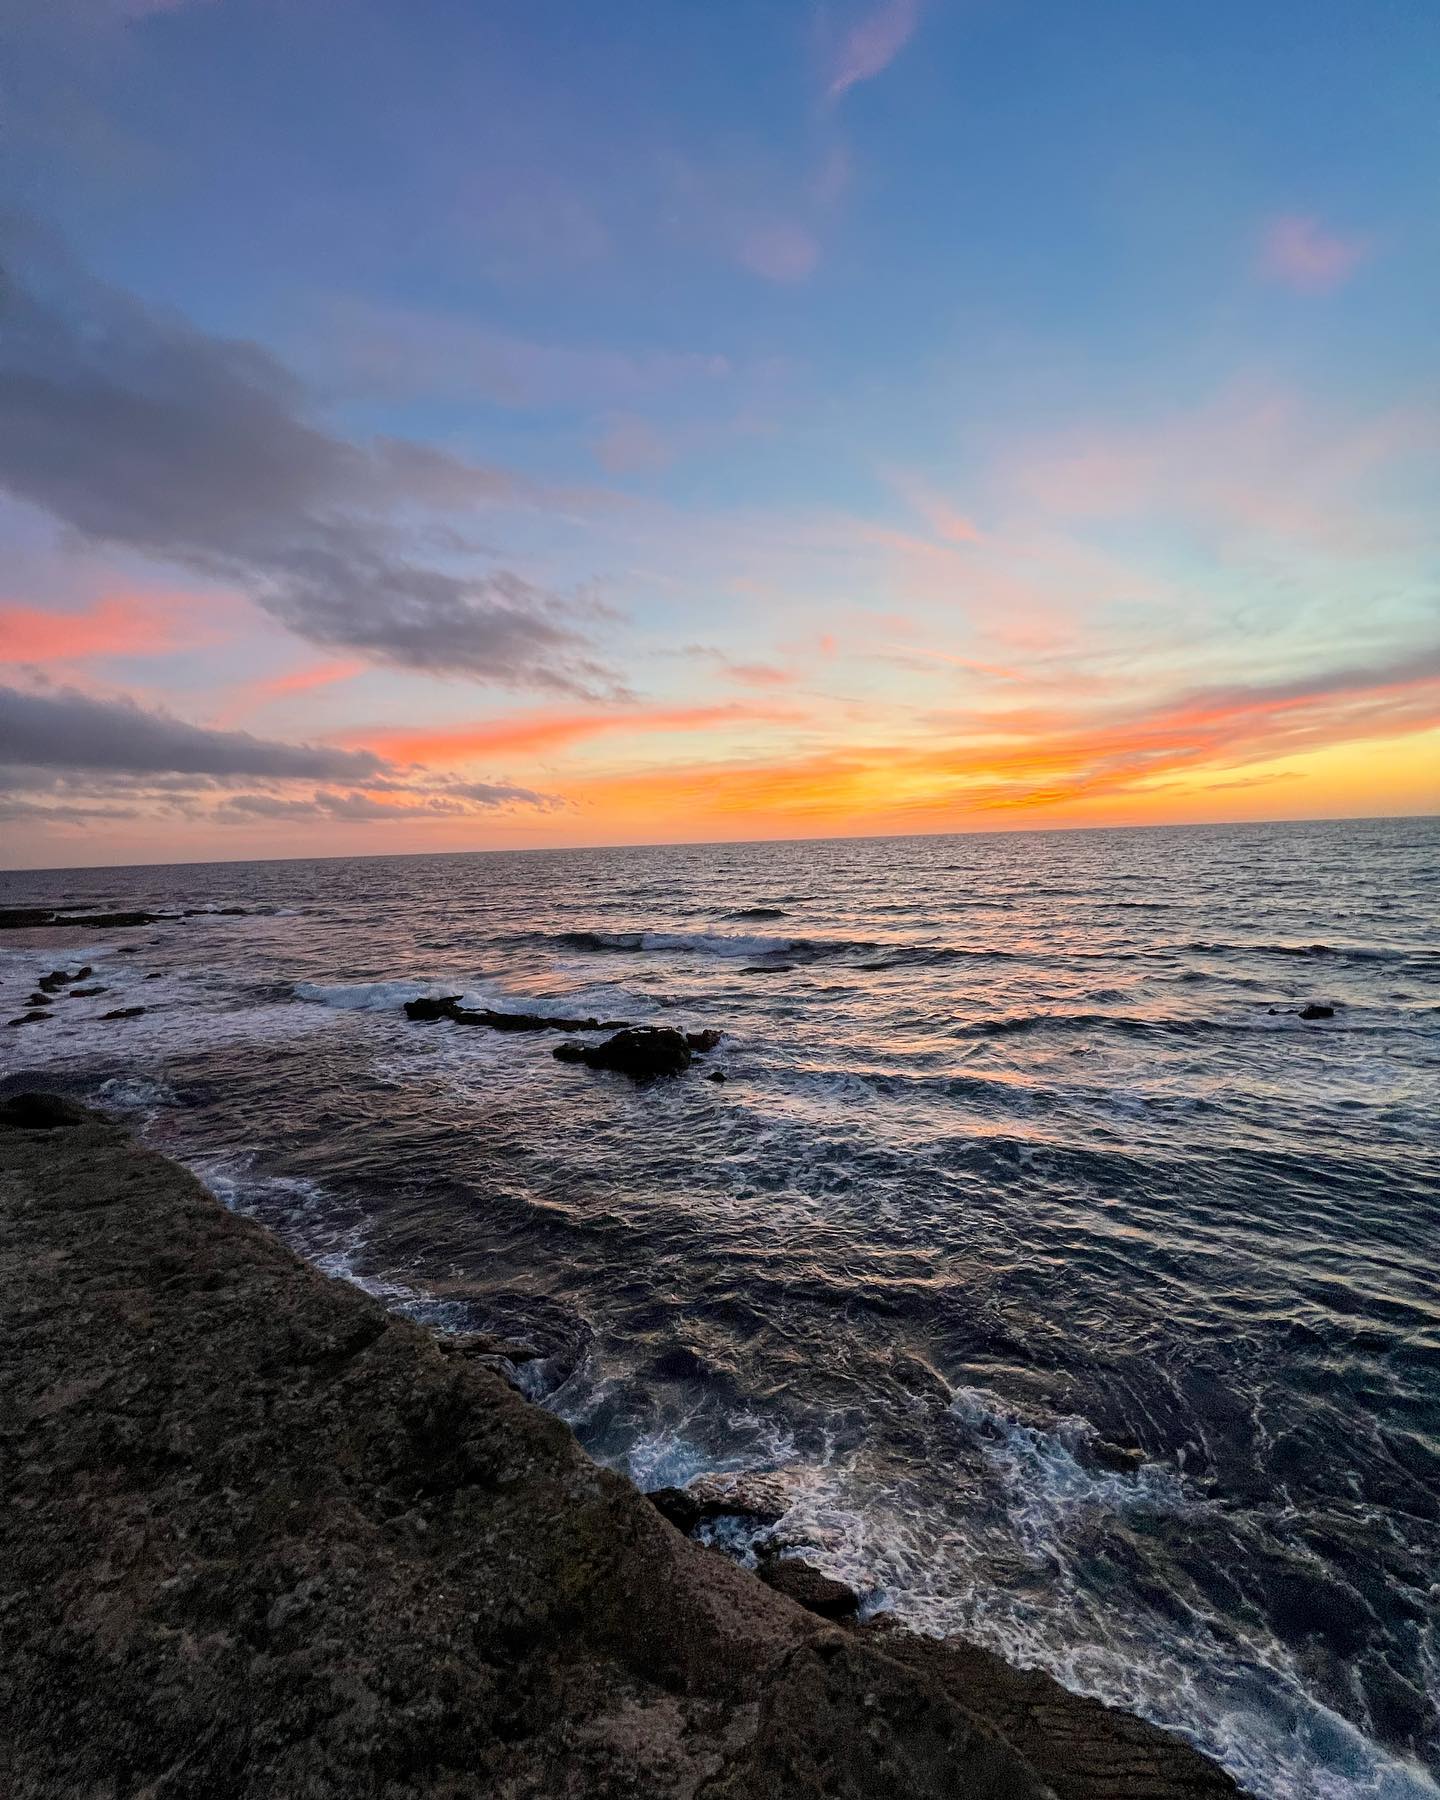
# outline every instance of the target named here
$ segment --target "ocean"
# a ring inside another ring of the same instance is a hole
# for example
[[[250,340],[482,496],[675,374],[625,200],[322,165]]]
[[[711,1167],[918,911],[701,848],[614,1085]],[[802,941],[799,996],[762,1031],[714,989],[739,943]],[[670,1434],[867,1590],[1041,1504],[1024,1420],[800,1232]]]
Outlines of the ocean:
[[[59,1087],[109,1107],[312,1260],[440,1328],[496,1330],[541,1350],[522,1378],[598,1458],[652,1489],[710,1471],[773,1471],[791,1505],[777,1532],[917,1630],[961,1634],[1188,1735],[1263,1800],[1437,1796],[1440,1710],[1440,820],[1401,820],[216,864],[0,875],[0,904],[194,912],[142,928],[0,933],[0,994],[17,1017],[38,974],[90,964],[102,994],[56,998],[51,1019],[0,1033],[5,1084]],[[722,1043],[681,1078],[647,1086],[554,1059],[557,1035],[408,1022],[405,1000],[451,994],[497,1008],[720,1029]],[[732,1527],[724,1548],[751,1556],[753,1539]]]

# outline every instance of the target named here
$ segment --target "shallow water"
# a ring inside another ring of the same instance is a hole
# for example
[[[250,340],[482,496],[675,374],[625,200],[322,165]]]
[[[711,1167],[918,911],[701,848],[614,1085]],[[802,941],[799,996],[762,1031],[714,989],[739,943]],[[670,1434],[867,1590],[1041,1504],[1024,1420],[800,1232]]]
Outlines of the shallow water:
[[[1185,1732],[1263,1797],[1431,1795],[1440,1735],[1440,1156],[1440,822],[1394,821],[221,865],[0,876],[0,905],[248,906],[139,930],[0,935],[0,995],[13,1013],[45,969],[92,963],[105,996],[56,1002],[52,1021],[3,1034],[4,1072],[40,1071],[133,1116],[151,1139],[318,1261],[436,1323],[523,1334],[547,1353],[527,1379],[596,1454],[653,1487],[711,1469],[779,1469],[795,1502],[780,1531],[919,1628],[963,1633]],[[404,998],[461,992],[477,1003],[723,1028],[724,1044],[685,1079],[648,1089],[553,1061],[555,1038],[406,1022]],[[1139,1445],[1139,1469],[1105,1467],[1102,1442]],[[135,1003],[144,1017],[102,1024],[100,1012]],[[1335,1006],[1333,1020],[1301,1022],[1307,1001]]]

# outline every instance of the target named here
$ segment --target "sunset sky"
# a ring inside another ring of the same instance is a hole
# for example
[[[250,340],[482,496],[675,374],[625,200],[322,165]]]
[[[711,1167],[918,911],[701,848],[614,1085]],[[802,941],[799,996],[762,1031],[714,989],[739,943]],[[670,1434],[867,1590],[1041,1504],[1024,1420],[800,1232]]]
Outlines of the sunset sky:
[[[9,866],[1440,811],[1440,9],[1410,0],[1088,0],[123,0],[0,0],[0,862]]]

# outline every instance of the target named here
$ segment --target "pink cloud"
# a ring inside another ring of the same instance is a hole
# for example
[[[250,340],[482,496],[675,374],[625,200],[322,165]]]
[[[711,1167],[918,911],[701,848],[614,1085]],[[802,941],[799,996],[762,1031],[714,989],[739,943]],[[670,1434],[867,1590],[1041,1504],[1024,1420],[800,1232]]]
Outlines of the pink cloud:
[[[739,260],[751,272],[773,282],[791,284],[806,280],[819,262],[820,247],[816,238],[803,227],[784,223],[775,223],[755,227],[746,232],[739,245]]]
[[[1364,236],[1346,236],[1329,230],[1314,216],[1285,215],[1272,220],[1266,228],[1261,246],[1260,269],[1266,278],[1305,293],[1325,293],[1343,284],[1372,253],[1373,244]]]
[[[826,90],[830,100],[839,100],[851,87],[881,74],[904,49],[918,26],[920,14],[920,0],[884,0],[881,4],[844,34],[836,48],[827,77]]]
[[[183,597],[112,593],[81,612],[53,612],[34,607],[0,605],[0,664],[69,662],[99,657],[144,655],[170,650],[182,642],[201,642],[208,632],[196,629],[194,619],[183,617],[189,609]]]

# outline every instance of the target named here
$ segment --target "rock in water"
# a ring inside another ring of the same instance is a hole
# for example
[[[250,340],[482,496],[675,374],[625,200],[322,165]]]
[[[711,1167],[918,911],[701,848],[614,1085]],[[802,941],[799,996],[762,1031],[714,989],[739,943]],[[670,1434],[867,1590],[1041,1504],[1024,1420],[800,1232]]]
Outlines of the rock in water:
[[[589,1068],[622,1073],[637,1081],[676,1076],[688,1069],[692,1059],[692,1050],[683,1033],[667,1027],[634,1027],[620,1031],[600,1045],[579,1046],[579,1058],[568,1054],[559,1060],[582,1060]]]
[[[432,998],[422,997],[406,1002],[404,1008],[406,1016],[413,1022],[430,1022],[451,1017],[459,1004],[460,996],[456,995],[443,998]]]
[[[50,1019],[53,1015],[46,1011],[32,1009],[24,1014],[8,1021],[9,1025],[13,1027],[21,1026]]]
[[[1303,1021],[1314,1021],[1334,1018],[1335,1014],[1334,1007],[1318,1003],[1309,1003],[1297,1014]]]
[[[696,1032],[685,1033],[685,1041],[693,1054],[705,1054],[717,1047],[721,1040],[722,1034],[718,1029],[709,1028]]]
[[[783,1594],[817,1616],[835,1621],[853,1617],[859,1609],[859,1596],[846,1584],[827,1576],[802,1558],[768,1558],[761,1562],[759,1572],[761,1579],[774,1590]]]
[[[125,1020],[143,1015],[147,1009],[143,1006],[133,1006],[116,1009],[100,1016],[103,1021]]]

